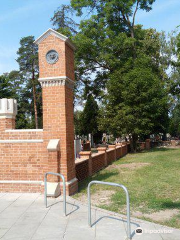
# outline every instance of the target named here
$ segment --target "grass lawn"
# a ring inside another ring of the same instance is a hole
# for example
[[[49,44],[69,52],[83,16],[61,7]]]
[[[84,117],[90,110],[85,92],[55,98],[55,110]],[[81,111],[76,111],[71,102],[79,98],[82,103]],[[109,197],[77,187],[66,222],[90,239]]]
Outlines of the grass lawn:
[[[154,222],[173,227],[180,228],[180,149],[157,148],[149,151],[135,154],[130,154],[118,160],[111,165],[79,184],[79,192],[74,196],[75,198],[83,201],[87,201],[87,184],[92,180],[96,180],[114,182],[125,185],[129,191],[132,216]],[[92,188],[92,204],[105,209],[124,214],[126,210],[126,204],[124,191],[119,189],[107,186],[94,185]]]

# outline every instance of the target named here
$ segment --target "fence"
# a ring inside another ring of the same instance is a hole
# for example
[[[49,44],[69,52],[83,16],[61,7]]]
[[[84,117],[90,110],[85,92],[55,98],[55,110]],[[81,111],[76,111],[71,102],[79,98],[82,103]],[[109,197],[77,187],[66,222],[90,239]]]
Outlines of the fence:
[[[93,155],[91,151],[88,151],[80,152],[80,159],[76,160],[75,164],[76,166],[76,177],[77,177],[79,181],[81,181],[91,176],[100,170],[104,168],[113,162],[121,157],[126,155],[130,150],[129,145],[131,144],[127,143],[123,143],[121,144],[113,145],[109,145],[107,149],[107,147],[100,147],[97,149],[99,153],[94,153]]]

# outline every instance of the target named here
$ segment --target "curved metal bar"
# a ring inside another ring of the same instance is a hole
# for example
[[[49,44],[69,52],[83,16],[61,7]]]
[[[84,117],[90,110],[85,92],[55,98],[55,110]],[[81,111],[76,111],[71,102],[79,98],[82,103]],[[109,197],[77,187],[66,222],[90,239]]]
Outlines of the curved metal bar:
[[[112,186],[119,187],[123,189],[126,195],[126,199],[127,213],[127,235],[128,239],[131,239],[131,234],[130,217],[130,201],[129,194],[127,188],[123,185],[115,183],[108,182],[96,181],[91,181],[88,185],[88,223],[90,227],[92,227],[91,218],[91,194],[90,189],[91,185],[96,184],[107,185]]]
[[[44,199],[46,207],[47,209],[47,175],[53,175],[58,176],[62,179],[63,183],[63,209],[65,217],[67,215],[66,212],[66,185],[64,176],[62,174],[50,172],[46,172],[48,173],[45,173],[44,180]]]

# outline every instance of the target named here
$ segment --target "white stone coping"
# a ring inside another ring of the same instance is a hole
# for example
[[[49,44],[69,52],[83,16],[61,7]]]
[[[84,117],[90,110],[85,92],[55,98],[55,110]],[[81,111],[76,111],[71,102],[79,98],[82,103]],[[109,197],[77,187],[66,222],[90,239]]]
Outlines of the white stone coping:
[[[9,117],[7,116],[11,117],[11,118],[16,116],[17,112],[17,101],[15,99],[11,99],[3,98],[1,99],[0,100],[0,116],[7,118]]]
[[[43,132],[43,129],[7,129],[9,130],[5,130],[5,132]]]
[[[4,115],[0,116],[0,119],[15,119],[15,116],[13,115],[2,114]]]
[[[60,150],[60,144],[59,146],[60,139],[51,139],[48,144],[47,149],[47,150],[51,152],[55,152]]]
[[[20,140],[0,140],[0,143],[42,143],[43,141],[43,139],[29,139],[31,140],[27,139],[22,139]]]
[[[75,85],[75,81],[74,81],[66,76],[59,76],[57,77],[53,77],[39,78],[38,80],[40,83],[42,87],[53,86],[62,86],[66,85],[73,89],[74,85]]]
[[[0,180],[0,184],[4,184],[2,183],[7,184],[37,184],[44,185],[44,181],[40,181],[26,180]],[[69,185],[79,180],[76,179],[78,178],[73,178],[73,179],[67,182],[66,181],[66,185]],[[60,185],[64,185],[63,184],[62,180],[60,183],[59,181]],[[54,182],[57,183],[59,182]]]
[[[37,80],[41,81],[45,81],[50,80],[48,81],[53,80],[68,80],[72,82],[73,83],[75,83],[75,81],[74,81],[68,77],[66,76],[57,76],[59,77],[56,76],[54,77],[50,77],[40,78]]]
[[[50,28],[45,32],[38,38],[33,42],[38,45],[39,44],[50,35],[52,35],[62,40],[68,44],[73,50],[75,50],[75,46],[74,45],[69,38],[62,34]]]
[[[71,179],[71,180],[66,182],[66,185],[69,185],[79,180],[76,178],[75,178]],[[60,185],[64,184],[62,183],[64,182],[60,182]]]
[[[24,180],[0,180],[0,183],[11,184],[11,183],[13,184],[17,183],[15,184],[38,184],[42,185],[43,183],[43,181],[38,181]]]

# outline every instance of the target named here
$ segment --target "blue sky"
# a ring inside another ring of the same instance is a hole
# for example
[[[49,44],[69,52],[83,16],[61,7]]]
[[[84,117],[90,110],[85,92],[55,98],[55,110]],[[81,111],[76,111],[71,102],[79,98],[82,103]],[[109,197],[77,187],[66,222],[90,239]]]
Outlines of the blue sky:
[[[19,42],[21,38],[29,35],[33,35],[37,38],[38,37],[49,28],[52,27],[50,22],[50,18],[52,17],[54,12],[61,4],[65,4],[69,3],[69,0],[1,0],[0,17],[0,74],[16,69],[19,69],[15,59],[17,58],[16,53],[19,46]],[[180,0],[156,0],[152,11],[148,13],[144,12],[138,12],[137,19],[136,23],[140,23],[144,25],[145,29],[150,27],[155,28],[159,31],[163,30],[168,32],[176,28],[177,25],[180,25]]]

